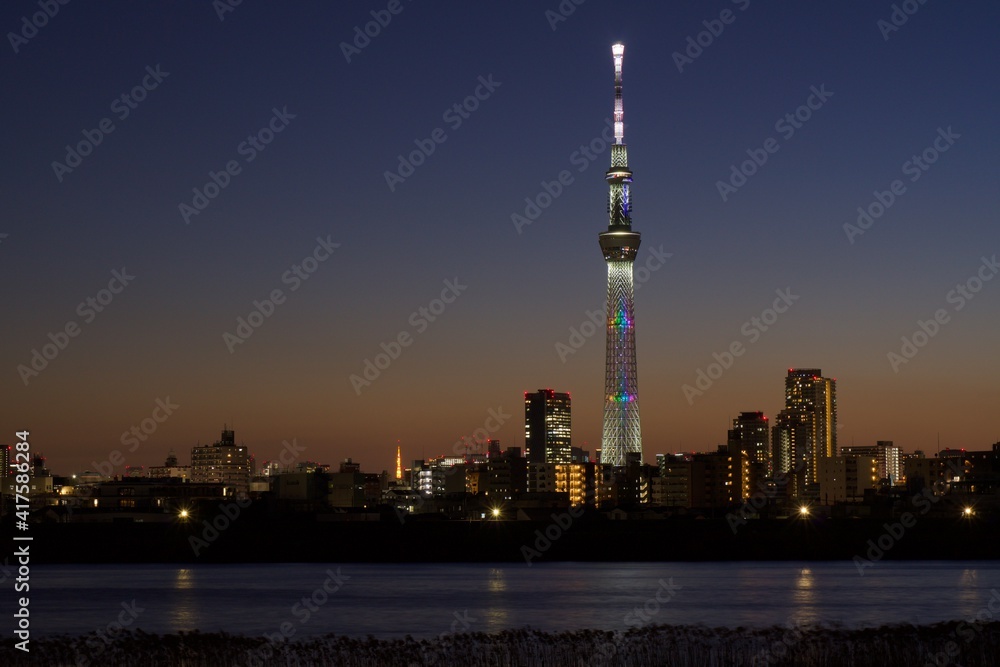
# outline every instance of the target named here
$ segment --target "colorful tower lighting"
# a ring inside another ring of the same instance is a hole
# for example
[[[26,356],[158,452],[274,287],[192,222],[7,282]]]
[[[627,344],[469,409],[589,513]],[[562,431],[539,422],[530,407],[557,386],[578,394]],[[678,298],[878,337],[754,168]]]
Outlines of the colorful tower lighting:
[[[615,74],[614,124],[615,142],[611,147],[611,167],[606,173],[609,190],[608,208],[609,222],[607,231],[599,234],[599,242],[608,268],[605,398],[602,439],[602,462],[617,466],[625,466],[627,453],[638,453],[641,459],[642,451],[638,393],[635,335],[633,265],[640,243],[640,234],[631,230],[632,199],[631,194],[632,173],[629,169],[624,134],[622,91],[622,69],[624,46],[619,43],[612,46]]]

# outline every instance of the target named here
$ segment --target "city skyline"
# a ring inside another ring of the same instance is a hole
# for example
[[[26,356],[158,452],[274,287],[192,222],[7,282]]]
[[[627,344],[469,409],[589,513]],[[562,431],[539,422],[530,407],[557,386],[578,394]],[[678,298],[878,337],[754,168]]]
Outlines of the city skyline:
[[[360,48],[354,29],[373,20],[369,8],[239,7],[221,17],[209,7],[124,8],[114,13],[70,5],[5,57],[4,81],[12,96],[2,186],[9,213],[0,233],[0,270],[4,274],[3,432],[29,429],[35,448],[65,472],[85,469],[120,449],[127,463],[152,464],[214,438],[223,422],[236,429],[259,460],[277,457],[285,439],[306,444],[309,458],[333,463],[349,456],[372,468],[392,470],[397,443],[416,458],[442,453],[486,424],[491,410],[510,415],[489,435],[507,446],[524,445],[518,406],[522,391],[551,386],[574,395],[574,445],[594,451],[602,438],[602,281],[595,275],[593,237],[612,135],[607,100],[607,45],[621,39],[630,52],[628,136],[643,149],[634,155],[644,242],[634,265],[642,350],[645,460],[660,452],[712,450],[743,410],[776,416],[783,403],[776,377],[787,367],[817,367],[838,378],[839,444],[892,440],[905,450],[985,446],[1000,439],[988,416],[995,411],[997,305],[993,112],[1000,102],[981,63],[995,61],[995,5],[926,6],[889,31],[890,4],[778,8],[740,2],[711,7],[606,7],[589,3],[556,20],[535,4],[442,9],[408,4]],[[0,23],[16,31],[27,8],[11,5],[0,12]],[[261,25],[276,33],[272,49],[254,48]],[[87,155],[68,155],[90,137],[100,137]],[[73,53],[89,53],[93,67],[76,68]],[[121,439],[148,419],[153,431]],[[56,351],[32,367],[34,349]],[[502,35],[521,34],[517,49]]]
[[[144,430],[145,424],[154,424],[147,432],[156,433],[156,419],[150,417],[121,435],[119,446],[110,449],[110,455],[81,468],[53,470],[52,474],[98,473],[106,477],[123,476],[129,469],[149,471],[162,465],[159,461],[166,458],[168,467],[177,464],[176,451],[203,451],[226,444],[244,449],[260,475],[264,465],[280,464],[290,451],[307,462],[335,468],[341,463],[355,461],[367,470],[394,473],[397,480],[414,462],[500,455],[509,448],[518,449],[526,460],[549,463],[569,462],[570,446],[589,455],[589,461],[597,462],[602,451],[598,443],[574,444],[571,413],[571,393],[548,388],[524,393],[523,411],[508,415],[501,409],[490,409],[483,425],[451,443],[417,446],[420,451],[408,451],[397,441],[393,449],[391,464],[387,466],[365,460],[356,453],[329,460],[309,455],[310,447],[292,438],[257,449],[242,437],[236,442],[233,424],[224,422],[213,446],[212,437],[170,447],[163,455],[151,461],[128,455],[147,439]],[[762,410],[739,411],[729,422],[724,434],[713,443],[695,448],[675,448],[649,452],[642,462],[655,464],[663,455],[712,454],[724,447],[742,449],[749,462],[759,462],[765,451],[767,475],[800,468],[807,486],[814,477],[819,457],[813,455],[813,440],[820,431],[826,433],[822,450],[827,458],[880,450],[884,446],[895,446],[900,453],[919,452],[934,459],[940,451],[975,450],[991,447],[994,441],[947,444],[937,440],[931,448],[905,448],[890,440],[837,442],[836,425],[836,379],[821,377],[822,368],[788,368],[785,377],[785,407],[770,414]],[[783,413],[798,413],[786,407],[804,403],[811,404],[830,396],[823,408],[833,414],[813,421],[799,419],[785,422]],[[532,456],[530,445],[532,424],[543,443],[544,456]],[[501,440],[497,435],[506,430],[501,427],[512,422],[521,438],[518,442]],[[806,445],[795,445],[796,429],[802,429]],[[45,451],[35,450],[51,470],[53,462]],[[784,445],[778,433],[790,431]]]

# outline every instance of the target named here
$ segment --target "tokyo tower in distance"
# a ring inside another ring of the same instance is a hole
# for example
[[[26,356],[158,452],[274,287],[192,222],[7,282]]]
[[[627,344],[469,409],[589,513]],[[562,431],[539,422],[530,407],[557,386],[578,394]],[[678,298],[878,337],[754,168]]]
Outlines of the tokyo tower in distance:
[[[608,268],[606,366],[601,462],[624,467],[629,453],[638,453],[642,457],[635,339],[633,265],[640,243],[640,233],[632,231],[631,220],[632,201],[631,194],[632,173],[628,167],[627,150],[623,137],[622,68],[624,45],[616,42],[612,47],[615,75],[614,125],[615,142],[611,147],[611,167],[606,173],[609,189],[608,207],[609,219],[608,230],[599,234],[599,242]]]

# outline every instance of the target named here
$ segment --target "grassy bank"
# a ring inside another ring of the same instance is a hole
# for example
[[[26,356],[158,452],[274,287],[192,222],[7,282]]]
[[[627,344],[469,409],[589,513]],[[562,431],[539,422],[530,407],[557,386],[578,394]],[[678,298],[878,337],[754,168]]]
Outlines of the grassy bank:
[[[230,667],[326,665],[340,667],[423,667],[453,665],[465,667],[609,667],[712,666],[887,667],[891,665],[957,665],[979,667],[1000,665],[1000,621],[978,625],[957,621],[924,626],[898,625],[867,629],[816,627],[749,629],[706,628],[699,626],[648,626],[623,633],[592,631],[549,633],[523,629],[492,634],[463,632],[423,641],[411,638],[391,640],[361,639],[332,635],[274,645],[262,638],[223,634],[182,633],[175,635],[154,635],[141,632],[125,632],[106,644],[93,635],[32,640],[30,654],[14,649],[14,640],[6,639],[0,644],[0,663],[8,666],[59,665]]]

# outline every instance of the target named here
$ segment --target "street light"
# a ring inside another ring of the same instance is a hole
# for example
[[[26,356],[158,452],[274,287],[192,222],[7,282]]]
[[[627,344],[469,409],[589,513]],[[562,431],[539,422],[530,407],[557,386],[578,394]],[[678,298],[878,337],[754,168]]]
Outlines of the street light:
[[[974,509],[970,506],[966,506],[963,511],[963,516],[967,518],[971,518],[974,514]]]
[[[808,517],[810,513],[810,510],[808,506],[804,505],[803,505],[799,507],[799,510],[800,516],[804,517]]]

